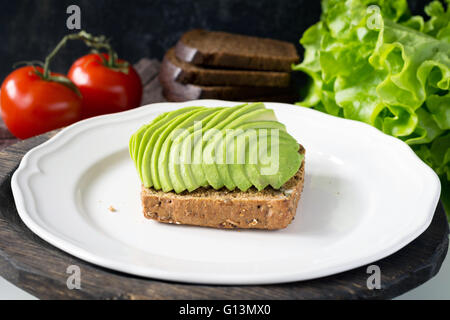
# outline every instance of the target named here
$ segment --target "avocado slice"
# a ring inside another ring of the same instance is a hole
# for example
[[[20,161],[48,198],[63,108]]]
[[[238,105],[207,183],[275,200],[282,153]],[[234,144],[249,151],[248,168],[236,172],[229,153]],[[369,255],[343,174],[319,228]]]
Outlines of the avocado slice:
[[[134,150],[135,138],[135,134],[137,133],[135,133],[130,137],[129,142],[129,154],[133,161],[135,162],[134,155]]]
[[[141,144],[142,138],[148,127],[153,126],[157,123],[162,119],[166,117],[168,113],[164,113],[160,115],[159,115],[148,124],[141,126],[138,130],[133,136],[132,154],[132,158],[136,161],[138,158],[138,153]]]
[[[148,124],[141,127],[136,133],[135,144],[134,149],[135,159],[138,160],[140,154],[145,148],[149,138],[150,138],[152,133],[162,124],[167,121],[168,121],[178,115],[189,111],[196,107],[188,107],[173,111],[164,113],[158,116],[152,121]]]
[[[245,123],[236,127],[232,132],[227,132],[225,138],[220,141],[220,145],[218,146],[218,150],[222,150],[222,164],[217,164],[218,170],[221,177],[224,170],[228,170],[230,176],[234,183],[241,191],[245,191],[253,185],[251,181],[248,178],[244,167],[245,159],[245,151],[248,146],[248,138],[245,133],[252,129],[255,133],[257,129],[263,128],[272,129],[277,129],[283,131],[287,131],[284,125],[276,121],[256,121],[254,122]]]
[[[139,133],[135,138],[135,147],[134,154],[136,166],[142,180],[142,172],[141,168],[142,164],[142,159],[144,151],[147,146],[147,142],[151,137],[152,133],[159,127],[164,120],[161,120],[167,117],[166,115],[160,119],[155,119],[151,124],[147,125]]]
[[[206,123],[202,124],[202,128],[194,128],[194,131],[184,139],[180,148],[180,157],[181,159],[179,168],[187,189],[188,191],[192,191],[201,186],[207,186],[207,182],[201,167],[201,148],[204,132],[213,127],[229,114],[232,112],[232,108],[224,108],[211,115],[211,119]],[[194,148],[198,142],[199,144],[197,153],[194,152]],[[190,159],[190,163],[186,163],[186,159]],[[191,168],[196,165],[195,169]]]
[[[182,172],[180,167],[190,166],[193,159],[191,154],[182,151],[183,146],[191,150],[194,139],[198,137],[198,133],[202,134],[200,129],[206,126],[225,108],[222,107],[218,108],[212,109],[212,113],[202,119],[197,121],[189,127],[173,141],[172,145],[169,152],[168,163],[169,175],[173,185],[173,189],[178,193],[186,190],[192,191],[199,187],[192,175],[188,172]],[[197,132],[197,136],[192,133]],[[181,179],[182,183],[178,183]]]
[[[217,110],[213,108],[206,108],[195,112],[190,116],[176,126],[172,128],[172,130],[166,138],[161,147],[158,158],[158,170],[161,186],[163,191],[166,192],[173,190],[180,192],[186,189],[182,177],[173,174],[174,180],[171,179],[169,172],[169,155],[173,145],[173,143],[180,135],[181,138],[189,133],[188,128],[194,125],[196,121],[200,121]]]
[[[236,107],[227,108],[221,113],[217,115],[215,119],[204,129],[201,135],[202,139],[197,139],[200,141],[195,141],[192,152],[194,160],[190,169],[187,165],[182,169],[186,171],[190,170],[195,179],[198,184],[204,187],[209,185],[204,172],[202,163],[203,159],[203,150],[207,143],[218,130],[234,120],[235,119],[249,112],[266,108],[262,103],[253,103],[251,104],[247,104],[235,106]]]
[[[151,136],[150,140],[147,143],[142,155],[141,168],[142,173],[143,183],[145,187],[153,186],[157,190],[162,189],[159,181],[159,177],[157,173],[157,161],[156,152],[159,156],[159,153],[161,146],[166,136],[171,132],[171,128],[179,123],[192,114],[203,108],[204,107],[196,107],[186,112],[182,112],[169,120],[162,123],[160,127],[155,130]]]
[[[188,107],[161,114],[151,122],[141,127],[129,138],[129,151],[145,187],[153,187],[157,190],[161,189],[166,192],[173,190],[178,193],[186,190],[191,191],[203,186],[210,186],[216,189],[224,187],[230,190],[238,188],[244,192],[254,185],[259,191],[270,185],[277,190],[296,173],[302,163],[304,155],[298,153],[299,144],[286,130],[285,126],[277,121],[273,110],[268,109],[261,103],[255,103],[226,108]]]
[[[281,131],[276,135],[269,131],[262,129],[258,129],[258,144],[249,145],[249,147],[246,151],[246,163],[245,168],[247,175],[252,183],[258,190],[262,190],[270,184],[273,188],[278,189],[297,172],[300,166],[303,156],[298,153],[299,146],[295,139],[290,136],[287,132]],[[279,150],[272,150],[271,139],[276,139],[274,146]],[[250,155],[257,155],[256,162],[252,160]]]
[[[142,166],[143,158],[146,148],[150,147],[154,144],[148,142],[154,137],[152,141],[156,141],[156,137],[152,134],[165,123],[176,117],[181,114],[194,110],[198,109],[198,107],[186,107],[177,110],[165,113],[157,117],[149,124],[145,126],[144,130],[140,132],[140,136],[138,135],[136,136],[135,157],[136,166],[140,175],[141,180],[143,180],[142,173]],[[150,175],[147,179],[149,186],[153,185]]]
[[[270,168],[270,164],[261,164],[260,167],[262,174],[266,175],[268,180],[270,184],[274,189],[278,189],[292,177],[298,171],[304,158],[304,154],[299,154],[299,145],[295,139],[291,136],[287,134],[283,134],[280,132],[278,149],[279,148],[278,155],[279,153],[279,166],[278,171],[271,174],[266,171]],[[271,161],[273,161],[273,155]],[[265,174],[264,170],[266,170]]]
[[[221,163],[220,155],[216,156],[216,147],[220,140],[224,139],[227,129],[233,129],[243,123],[257,121],[277,121],[273,110],[264,108],[244,114],[230,122],[219,131],[214,134],[213,135],[206,145],[203,152],[203,158],[202,167],[208,182],[214,189],[219,189],[225,186],[230,190],[232,190],[236,187],[227,169],[225,171],[226,166],[221,166],[221,171],[219,174],[219,169],[217,165],[217,159]]]
[[[195,110],[185,113],[171,120],[162,132],[158,133],[158,137],[156,141],[154,146],[154,150],[152,153],[150,161],[151,169],[151,173],[154,184],[154,188],[158,190],[162,189],[161,174],[159,166],[159,158],[161,151],[163,145],[167,138],[178,126],[197,113],[205,109],[206,108],[200,108]],[[170,181],[164,181],[165,184],[171,185]]]
[[[195,180],[199,185],[205,187],[209,185],[204,172],[202,163],[203,161],[203,152],[204,148],[215,132],[234,120],[249,112],[266,108],[263,103],[253,103],[251,104],[247,104],[235,106],[236,107],[227,108],[221,113],[216,116],[207,127],[205,127],[202,133],[202,138],[198,141],[194,142],[193,150],[191,150],[194,160],[190,167]]]

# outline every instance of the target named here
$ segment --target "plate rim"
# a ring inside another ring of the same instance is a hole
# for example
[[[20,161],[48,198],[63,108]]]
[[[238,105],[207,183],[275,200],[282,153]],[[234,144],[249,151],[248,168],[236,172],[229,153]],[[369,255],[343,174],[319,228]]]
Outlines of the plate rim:
[[[149,104],[138,108],[118,113],[110,114],[83,120],[63,129],[50,139],[28,151],[22,159],[11,179],[11,186],[17,211],[21,219],[30,230],[45,241],[69,254],[96,265],[127,273],[150,278],[188,283],[209,284],[246,285],[282,283],[305,280],[337,274],[384,258],[396,252],[421,235],[431,223],[440,195],[440,181],[436,173],[419,158],[408,145],[399,139],[392,137],[365,123],[353,120],[339,118],[311,109],[291,104],[267,102],[266,105],[282,105],[289,108],[300,108],[314,116],[327,118],[335,122],[345,122],[349,125],[360,127],[360,130],[370,130],[372,134],[383,135],[387,142],[396,144],[402,148],[403,152],[408,151],[410,156],[419,163],[423,171],[423,176],[428,175],[429,180],[434,182],[429,188],[434,196],[429,203],[429,213],[425,216],[422,224],[417,226],[414,232],[404,236],[396,244],[378,251],[377,254],[370,254],[370,258],[365,257],[330,268],[333,271],[312,271],[302,277],[295,274],[273,276],[269,279],[255,277],[248,280],[240,278],[236,275],[226,276],[214,275],[214,279],[189,274],[190,279],[186,281],[186,274],[181,273],[175,274],[169,274],[161,270],[147,267],[131,269],[106,258],[97,256],[71,242],[61,238],[39,225],[27,211],[25,204],[27,198],[19,180],[21,174],[26,174],[29,167],[30,160],[37,156],[35,160],[39,160],[39,150],[44,149],[49,145],[56,144],[58,140],[78,134],[80,130],[88,130],[100,123],[107,123],[116,120],[127,121],[126,117],[135,114],[146,113],[148,109],[158,106],[162,108],[175,105],[181,107],[194,104],[210,106],[217,103],[236,104],[243,102],[235,101],[209,100],[194,100],[181,103],[165,102]]]

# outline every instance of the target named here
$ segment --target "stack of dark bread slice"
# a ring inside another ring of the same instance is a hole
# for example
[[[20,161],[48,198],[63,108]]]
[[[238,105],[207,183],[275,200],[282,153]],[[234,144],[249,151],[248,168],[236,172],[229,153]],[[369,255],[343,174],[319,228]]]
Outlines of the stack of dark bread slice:
[[[255,101],[267,101],[290,102],[295,99],[291,85],[290,73],[292,64],[298,62],[299,58],[294,45],[283,41],[239,35],[222,32],[214,32],[202,30],[191,30],[183,35],[175,46],[166,53],[161,68],[159,78],[163,88],[164,95],[168,101],[184,101],[198,99],[213,99]]]

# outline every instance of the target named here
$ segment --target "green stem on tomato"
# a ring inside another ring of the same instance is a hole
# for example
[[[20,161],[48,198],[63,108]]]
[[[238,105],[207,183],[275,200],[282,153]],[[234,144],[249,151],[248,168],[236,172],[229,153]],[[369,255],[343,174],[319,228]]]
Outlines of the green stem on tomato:
[[[119,62],[117,53],[112,48],[108,39],[104,36],[94,36],[82,30],[75,34],[71,34],[64,36],[61,40],[45,59],[44,63],[35,61],[27,62],[22,62],[32,66],[33,66],[35,73],[44,80],[57,82],[66,86],[73,90],[77,95],[82,96],[79,90],[71,80],[64,76],[51,75],[50,64],[54,57],[69,40],[82,40],[89,47],[93,49],[93,51],[97,52],[102,60],[104,65],[107,67],[120,72],[128,73],[129,64],[126,62]],[[108,55],[108,60],[101,54],[100,50],[105,50]],[[43,69],[42,73],[35,67],[36,64],[41,65]]]
[[[54,57],[65,44],[70,40],[80,40],[84,41],[87,46],[97,51],[105,50],[108,54],[108,60],[104,59],[100,53],[100,56],[104,62],[105,66],[115,70],[120,71],[127,73],[128,69],[128,63],[120,63],[118,60],[118,56],[111,46],[108,40],[105,36],[94,36],[82,30],[79,33],[66,35],[62,39],[46,58],[44,64],[43,79],[47,80],[51,79],[50,71],[49,67],[51,62]]]

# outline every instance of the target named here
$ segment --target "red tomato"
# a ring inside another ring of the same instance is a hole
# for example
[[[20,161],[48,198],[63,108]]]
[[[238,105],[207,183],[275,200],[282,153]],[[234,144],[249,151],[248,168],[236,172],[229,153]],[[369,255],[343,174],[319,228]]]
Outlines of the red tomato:
[[[63,84],[54,81],[44,80],[36,73],[32,66],[26,66],[15,70],[5,79],[1,87],[1,114],[4,121],[9,130],[17,137],[23,139],[62,127],[66,126],[81,119],[80,118],[82,99],[74,90]],[[64,76],[60,74],[51,73],[52,76]],[[39,72],[43,72],[42,68],[36,67]]]
[[[127,67],[127,72],[125,72],[106,66],[99,54],[88,54],[76,60],[69,70],[68,76],[78,87],[83,97],[82,113],[82,117],[86,118],[103,114],[112,113],[126,110],[140,106],[142,95],[142,84],[139,76],[131,65]],[[110,58],[107,54],[103,54],[106,60]],[[119,59],[118,63],[124,63],[125,61]]]

